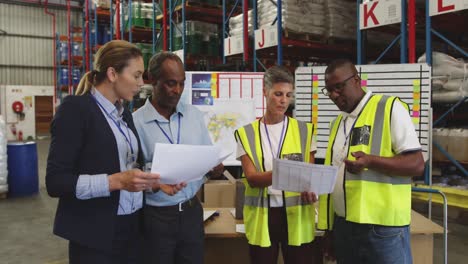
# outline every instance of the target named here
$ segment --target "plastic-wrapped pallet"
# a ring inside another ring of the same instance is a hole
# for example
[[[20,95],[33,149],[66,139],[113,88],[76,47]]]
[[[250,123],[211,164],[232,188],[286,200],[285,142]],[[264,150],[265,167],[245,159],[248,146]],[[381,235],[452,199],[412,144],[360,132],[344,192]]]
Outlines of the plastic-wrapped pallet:
[[[324,5],[324,0],[282,0],[282,22],[283,29],[292,31],[298,33],[308,33],[322,36],[325,32],[325,21],[326,21]],[[258,17],[259,27],[271,26],[277,17],[277,7],[275,1],[265,0],[258,0]]]
[[[242,35],[243,31],[243,14],[242,14],[229,18],[229,32],[231,36],[237,36]],[[248,35],[252,35],[254,31],[253,26],[253,15],[252,10],[248,10]]]
[[[325,6],[327,22],[327,36],[332,38],[347,39],[356,39],[356,3],[342,0],[325,0]]]
[[[439,52],[433,52],[432,55],[432,88],[433,102],[446,103],[455,103],[463,97],[468,96],[468,63],[466,63],[462,60],[458,60],[446,54]],[[419,63],[426,63],[426,58],[424,53],[418,60]]]
[[[94,3],[97,7],[105,9],[110,9],[111,1],[112,0],[93,0]]]
[[[6,125],[3,116],[0,115],[0,194],[8,192],[7,175],[8,177],[7,164],[7,142],[6,129]]]

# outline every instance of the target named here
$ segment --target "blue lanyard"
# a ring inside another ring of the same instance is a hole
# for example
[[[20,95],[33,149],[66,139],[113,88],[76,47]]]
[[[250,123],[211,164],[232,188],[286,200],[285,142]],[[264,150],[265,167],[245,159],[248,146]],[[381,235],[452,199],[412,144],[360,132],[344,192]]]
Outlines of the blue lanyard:
[[[280,141],[278,147],[278,149],[276,155],[273,152],[271,141],[266,123],[265,117],[263,117],[264,121],[264,126],[269,144],[272,155],[273,158],[277,157],[279,158],[281,148],[284,138],[283,138],[285,130],[285,124],[286,116],[284,116],[283,121],[282,129],[280,137]]]
[[[125,134],[120,125],[120,123],[119,123],[115,120],[114,119],[111,114],[106,111],[105,109],[93,95],[93,98],[98,105],[106,114],[113,122],[120,132],[124,137],[130,148],[131,153],[132,157],[132,162],[134,162],[135,161],[134,152],[131,140],[130,132],[127,125],[126,125],[128,136]]]
[[[159,120],[155,120],[156,123],[159,128],[165,136],[167,139],[171,144],[175,144],[174,143],[171,137],[169,137],[169,136],[160,125],[158,121]],[[177,144],[181,143],[180,142],[180,134],[181,122],[180,113],[178,113],[178,129]],[[169,124],[170,126],[170,123]]]

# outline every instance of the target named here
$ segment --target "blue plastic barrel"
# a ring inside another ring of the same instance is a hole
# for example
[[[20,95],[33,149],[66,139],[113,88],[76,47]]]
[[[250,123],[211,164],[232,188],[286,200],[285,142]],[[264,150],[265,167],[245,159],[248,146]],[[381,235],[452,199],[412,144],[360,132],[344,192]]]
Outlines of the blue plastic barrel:
[[[8,180],[9,188],[8,197],[18,197],[32,195],[38,193],[38,167],[37,146],[35,142],[12,142],[7,144],[8,166]]]

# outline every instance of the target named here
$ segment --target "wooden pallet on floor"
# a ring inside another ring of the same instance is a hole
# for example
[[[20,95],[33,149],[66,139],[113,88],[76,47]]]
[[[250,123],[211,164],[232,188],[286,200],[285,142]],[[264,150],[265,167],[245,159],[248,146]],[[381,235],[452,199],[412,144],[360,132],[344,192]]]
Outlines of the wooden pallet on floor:
[[[7,193],[6,192],[4,193],[0,193],[0,201],[2,199],[6,199],[7,197]]]

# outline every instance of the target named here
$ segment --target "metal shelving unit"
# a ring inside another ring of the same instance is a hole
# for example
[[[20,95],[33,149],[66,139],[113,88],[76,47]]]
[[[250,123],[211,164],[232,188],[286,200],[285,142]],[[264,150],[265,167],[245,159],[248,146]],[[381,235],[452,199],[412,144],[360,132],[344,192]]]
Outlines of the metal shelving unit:
[[[320,41],[296,39],[285,35],[283,27],[282,9],[282,5],[281,1],[275,1],[277,13],[275,18],[271,25],[276,27],[276,46],[258,50],[254,47],[257,40],[254,33],[252,41],[249,41],[248,30],[248,11],[250,7],[248,1],[244,0],[237,0],[234,6],[242,5],[243,23],[243,29],[242,40],[243,46],[242,61],[252,66],[253,71],[257,71],[259,65],[263,70],[265,67],[260,60],[260,58],[267,58],[275,60],[277,65],[283,65],[285,58],[293,58],[296,60],[312,57],[318,58],[322,57],[325,60],[342,56],[350,56],[354,51],[347,45],[343,44],[334,44]],[[233,15],[233,10],[226,10],[225,0],[223,2],[223,38],[230,37],[226,29],[229,19]],[[253,27],[255,31],[259,30],[258,23],[258,14],[257,1],[253,1],[252,9],[253,15]],[[223,63],[226,63],[226,55],[223,48]],[[270,54],[275,54],[274,57]]]
[[[389,51],[393,47],[398,43],[400,44],[400,63],[415,63],[415,23],[415,0],[401,0],[401,16],[400,29],[397,35],[380,54],[373,63],[374,64],[378,63]],[[356,0],[357,26],[356,36],[357,42],[357,64],[366,64],[366,56],[365,51],[366,42],[365,40],[367,31],[360,28],[360,5],[364,2],[361,0]],[[408,62],[408,49],[411,55],[411,60]],[[409,21],[409,25],[407,25]]]

